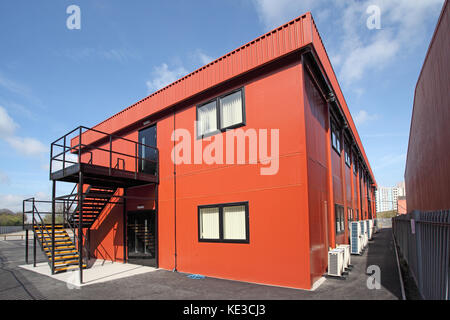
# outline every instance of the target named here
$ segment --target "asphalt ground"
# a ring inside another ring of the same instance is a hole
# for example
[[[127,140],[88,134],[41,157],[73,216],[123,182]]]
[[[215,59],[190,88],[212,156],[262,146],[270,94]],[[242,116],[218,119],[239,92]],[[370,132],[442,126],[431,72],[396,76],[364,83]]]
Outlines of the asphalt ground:
[[[86,286],[80,289],[68,288],[67,283],[18,267],[25,264],[25,242],[21,240],[0,240],[0,300],[396,300],[401,299],[400,284],[396,262],[391,229],[383,229],[376,234],[361,256],[351,256],[353,268],[345,280],[328,278],[314,291],[301,290],[212,278],[198,279],[189,279],[186,274],[162,270],[97,284]],[[380,288],[368,288],[367,282],[374,284],[367,272],[368,266],[378,266],[380,271]],[[45,262],[46,259],[38,247],[37,252],[38,262]],[[30,244],[29,262],[32,263],[32,248]]]

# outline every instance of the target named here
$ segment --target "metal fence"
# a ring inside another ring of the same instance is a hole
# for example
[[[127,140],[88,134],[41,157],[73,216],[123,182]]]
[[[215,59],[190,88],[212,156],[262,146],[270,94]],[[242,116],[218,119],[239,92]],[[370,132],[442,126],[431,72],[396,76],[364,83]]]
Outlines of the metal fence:
[[[377,218],[378,227],[379,229],[386,228],[391,228],[392,226],[392,218]]]
[[[22,231],[23,229],[23,227],[21,226],[0,226],[0,234],[6,234],[16,232]]]
[[[415,211],[409,214],[396,217],[392,219],[393,223],[393,232],[401,255],[405,260],[421,294],[424,299],[441,300],[450,300],[449,294],[450,252],[450,211],[426,212],[421,212]]]

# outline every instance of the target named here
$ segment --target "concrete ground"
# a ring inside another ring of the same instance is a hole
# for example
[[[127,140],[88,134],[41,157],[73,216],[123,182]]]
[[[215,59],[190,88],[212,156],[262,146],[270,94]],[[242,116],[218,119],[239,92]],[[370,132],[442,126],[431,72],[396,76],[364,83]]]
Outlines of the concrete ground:
[[[146,299],[151,300],[166,299],[213,300],[263,300],[267,299],[280,300],[390,300],[401,299],[401,294],[393,244],[391,233],[391,229],[382,229],[369,244],[362,256],[352,256],[353,269],[346,280],[326,279],[316,290],[312,291],[301,290],[254,284],[242,282],[210,278],[196,280],[188,278],[186,274],[160,270],[81,287],[81,289],[72,286],[68,286],[65,282],[19,267],[24,264],[25,242],[20,240],[0,240],[0,300],[7,300],[11,299],[90,300],[102,299],[113,300],[117,299],[132,300]],[[369,277],[366,273],[367,267],[374,264],[381,268],[381,289],[368,289],[366,284]],[[45,256],[38,250],[38,262],[45,262]]]

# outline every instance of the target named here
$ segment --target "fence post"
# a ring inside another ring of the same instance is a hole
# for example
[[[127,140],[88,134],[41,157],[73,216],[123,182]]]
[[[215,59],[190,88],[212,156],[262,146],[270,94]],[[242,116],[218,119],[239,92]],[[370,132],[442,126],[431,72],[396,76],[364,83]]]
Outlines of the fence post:
[[[446,247],[444,247],[445,260],[446,262],[445,269],[449,271],[447,273],[446,271],[445,282],[445,298],[446,300],[450,300],[450,274],[449,276],[450,270],[450,243],[449,245],[450,239],[450,228],[447,224],[447,227],[445,231],[446,234],[444,239],[445,239],[444,243]],[[443,220],[448,224],[449,222],[450,224],[450,211],[447,211],[445,215],[446,219]]]
[[[33,267],[36,267],[36,257],[37,235],[35,227],[35,201],[33,197],[32,202],[32,210],[33,228]]]
[[[423,292],[423,280],[422,265],[423,261],[422,252],[422,244],[421,231],[422,225],[421,223],[420,212],[416,210],[414,211],[413,211],[411,215],[415,222],[415,232],[416,244],[417,274],[418,288],[420,292]]]

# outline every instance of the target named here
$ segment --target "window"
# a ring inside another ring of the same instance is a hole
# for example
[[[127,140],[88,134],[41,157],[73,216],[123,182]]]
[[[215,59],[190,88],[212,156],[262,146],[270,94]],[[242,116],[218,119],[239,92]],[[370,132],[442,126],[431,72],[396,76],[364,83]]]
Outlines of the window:
[[[340,155],[341,151],[341,147],[340,132],[334,122],[332,122],[331,125],[331,132],[332,146],[335,151]]]
[[[344,208],[343,206],[336,204],[335,205],[335,216],[336,234],[338,234],[343,233],[345,230],[345,225]]]
[[[353,221],[353,209],[349,208],[348,209],[348,221],[349,223]]]
[[[357,172],[357,165],[358,167],[357,163],[356,152],[353,152],[353,171],[356,176]]]
[[[197,107],[197,137],[198,139],[216,134],[223,131],[245,125],[244,89],[242,88],[216,98],[204,104]]]
[[[346,141],[344,145],[345,161],[346,164],[349,168],[351,165],[351,157],[349,143]]]
[[[222,129],[229,128],[242,123],[243,122],[242,93],[241,91],[237,91],[219,99],[220,105],[220,113],[221,127]]]
[[[217,121],[217,106],[215,101],[206,104],[202,106],[197,109],[198,133],[199,136],[207,135],[212,133],[217,132],[218,128]]]
[[[249,243],[249,217],[248,202],[243,202],[241,203],[236,203],[200,206],[198,208],[199,238],[199,242],[221,242],[244,243]]]
[[[140,130],[138,134],[139,143],[138,148],[138,160],[139,172],[151,174],[157,174],[157,164],[158,156],[156,147],[157,145],[157,140],[156,136],[157,134],[156,129],[156,125],[154,125],[141,130]]]
[[[219,224],[219,208],[201,208],[200,211],[200,234],[203,239],[213,239],[217,240],[220,239]]]

